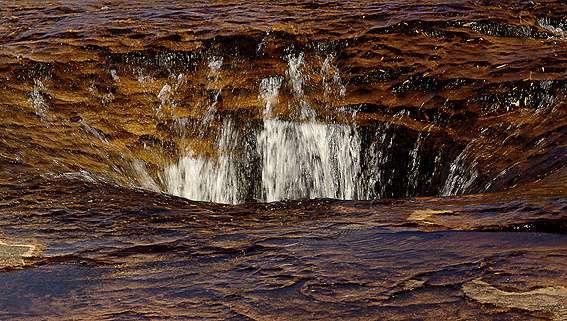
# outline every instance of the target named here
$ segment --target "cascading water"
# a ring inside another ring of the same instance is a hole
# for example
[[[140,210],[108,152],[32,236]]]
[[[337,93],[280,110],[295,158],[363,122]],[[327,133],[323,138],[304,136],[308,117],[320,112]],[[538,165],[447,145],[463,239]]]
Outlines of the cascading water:
[[[567,7],[564,0],[526,1],[184,1],[55,1],[22,0],[0,2],[0,294],[0,320],[56,319],[359,320],[426,320],[567,320],[567,100]]]
[[[303,53],[286,55],[286,70],[281,74],[262,78],[258,83],[257,96],[262,107],[260,123],[244,119],[234,114],[222,114],[217,110],[223,101],[222,88],[226,86],[223,79],[226,75],[223,65],[225,58],[214,55],[204,59],[204,89],[210,95],[197,106],[202,115],[195,118],[174,115],[184,107],[178,96],[188,84],[185,73],[171,73],[152,95],[157,98],[153,113],[154,119],[161,122],[172,116],[169,129],[174,141],[192,141],[179,149],[180,155],[178,159],[160,166],[157,172],[143,161],[126,152],[121,157],[126,163],[113,169],[119,176],[119,183],[155,191],[160,191],[194,200],[234,204],[252,200],[266,202],[295,199],[331,198],[347,200],[358,200],[421,195],[452,195],[465,193],[477,185],[478,174],[475,160],[463,146],[454,146],[440,149],[430,131],[431,125],[421,130],[414,130],[396,125],[394,120],[409,116],[409,111],[402,109],[392,116],[393,121],[379,122],[372,126],[361,126],[356,119],[356,107],[350,112],[340,111],[339,121],[334,121],[325,114],[323,109],[345,98],[346,90],[338,69],[334,64],[335,55],[317,56],[307,64]],[[48,125],[50,107],[45,94],[49,90],[37,79],[29,96],[29,102],[35,113]],[[78,123],[87,132],[105,145],[111,144],[108,138],[81,118]],[[155,80],[138,68],[137,79],[145,93]],[[314,87],[321,92],[321,100],[314,102],[311,96]],[[112,70],[108,72],[114,81],[123,82],[117,72]],[[195,139],[204,143],[193,144]],[[306,73],[315,70],[316,75]]]
[[[258,186],[254,199],[270,202],[289,199],[322,198],[355,199],[362,195],[359,181],[361,173],[360,156],[361,140],[355,126],[318,122],[315,117],[315,112],[304,97],[301,67],[303,63],[303,54],[288,57],[288,68],[286,75],[299,109],[300,121],[281,120],[274,116],[273,109],[277,106],[279,91],[284,78],[277,76],[265,78],[260,83],[259,97],[264,103],[264,117],[262,129],[255,135],[256,149],[252,151],[255,155],[234,156],[239,132],[232,121],[224,121],[217,144],[218,155],[213,158],[202,157],[190,152],[165,169],[163,177],[168,193],[196,200],[226,203],[236,203],[244,201],[247,194],[243,186]],[[237,163],[248,162],[257,157],[260,161],[260,182],[244,182],[252,178],[244,177],[237,169]],[[328,58],[324,64],[330,70]],[[336,74],[334,81],[340,79]]]
[[[355,120],[356,111],[345,115],[349,120],[345,122],[332,121],[317,114],[306,93],[305,57],[303,53],[286,55],[287,68],[284,74],[265,77],[258,82],[258,99],[263,106],[261,123],[250,126],[237,116],[219,115],[217,105],[222,98],[220,89],[223,57],[214,56],[207,59],[206,89],[214,92],[204,111],[204,116],[196,121],[180,118],[173,119],[173,130],[180,138],[195,135],[202,138],[212,135],[212,153],[188,147],[175,162],[171,163],[158,175],[164,192],[194,200],[234,204],[252,200],[264,202],[298,199],[331,198],[347,200],[438,194],[447,195],[465,193],[478,177],[474,162],[470,162],[467,151],[456,146],[446,150],[436,144],[428,128],[426,133],[413,131],[385,122],[376,127],[360,127]],[[337,67],[333,65],[334,55],[329,54],[320,61],[319,85],[324,97],[331,103],[345,96],[346,90]],[[172,105],[173,86],[165,85],[158,95],[160,106],[167,104]],[[404,117],[407,111],[401,110],[392,117]],[[288,105],[280,104],[280,100],[288,101]]]
[[[475,168],[476,164],[476,159],[469,161],[468,159],[472,144],[472,141],[458,156],[451,164],[449,174],[445,183],[441,191],[441,195],[445,196],[456,195],[465,191],[474,183],[478,176],[478,172]]]
[[[304,123],[298,123],[283,121],[275,119],[264,120],[264,128],[258,135],[258,151],[262,158],[262,178],[263,200],[274,201],[286,199],[321,198],[355,199],[357,195],[357,183],[360,173],[360,140],[355,129],[348,126],[333,124],[324,124],[311,121]]]
[[[239,173],[236,167],[236,159],[233,158],[231,148],[233,143],[237,138],[237,133],[231,120],[226,119],[222,127],[218,144],[218,154],[216,158],[209,158],[192,154],[188,154],[181,157],[178,162],[167,167],[164,172],[162,179],[166,184],[167,192],[171,194],[194,200],[209,201],[221,203],[237,203],[243,201],[243,196],[240,189],[239,178]]]
[[[299,122],[292,122],[272,118],[273,106],[277,99],[281,82],[277,77],[264,79],[261,83],[260,97],[265,105],[263,129],[257,136],[257,150],[262,160],[262,199],[269,202],[286,199],[321,198],[355,199],[357,194],[357,183],[360,173],[360,140],[355,127],[338,124],[319,123],[315,119],[315,113],[304,98],[303,76],[300,70],[303,60],[303,54],[289,57],[287,75],[295,97],[299,103],[301,111],[299,115],[306,120]],[[329,59],[325,59],[323,70],[330,69]]]

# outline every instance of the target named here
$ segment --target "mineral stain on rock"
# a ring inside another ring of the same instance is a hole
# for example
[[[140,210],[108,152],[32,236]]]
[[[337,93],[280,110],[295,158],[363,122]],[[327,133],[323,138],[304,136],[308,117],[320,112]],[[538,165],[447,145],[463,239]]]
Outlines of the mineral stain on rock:
[[[434,221],[434,216],[440,214],[449,214],[453,213],[452,211],[448,210],[438,210],[428,209],[425,209],[421,210],[416,210],[411,213],[408,218],[408,220],[421,222],[425,224],[436,224],[432,221]]]

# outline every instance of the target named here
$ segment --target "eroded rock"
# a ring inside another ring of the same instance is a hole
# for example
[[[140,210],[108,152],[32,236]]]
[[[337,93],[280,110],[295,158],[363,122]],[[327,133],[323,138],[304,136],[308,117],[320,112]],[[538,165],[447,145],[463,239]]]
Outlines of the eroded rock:
[[[553,320],[561,321],[567,319],[567,287],[563,286],[546,287],[534,290],[523,292],[509,292],[501,290],[480,279],[476,279],[464,284],[462,288],[463,292],[470,298],[484,304],[491,304],[504,307],[520,309],[531,311],[541,311],[549,313],[553,316]]]

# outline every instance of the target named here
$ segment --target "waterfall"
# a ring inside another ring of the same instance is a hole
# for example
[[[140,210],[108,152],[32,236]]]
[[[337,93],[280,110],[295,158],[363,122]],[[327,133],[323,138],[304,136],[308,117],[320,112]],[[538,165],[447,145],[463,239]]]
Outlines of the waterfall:
[[[175,112],[184,108],[176,96],[185,82],[183,74],[172,74],[159,91],[151,93],[157,100],[154,109],[156,119],[165,122],[171,118],[171,131],[181,142],[182,149],[179,157],[156,172],[140,159],[134,158],[116,172],[127,177],[127,185],[163,192],[193,200],[232,204],[253,200],[264,202],[300,199],[329,198],[348,200],[364,200],[391,197],[412,197],[421,193],[448,196],[470,192],[480,177],[471,144],[462,150],[439,151],[432,158],[428,133],[412,131],[387,121],[376,126],[358,126],[355,121],[334,122],[316,113],[345,97],[346,89],[332,54],[320,59],[320,70],[306,64],[304,53],[286,55],[286,72],[260,79],[257,86],[262,118],[253,125],[234,115],[221,117],[217,108],[223,97],[222,82],[224,58],[215,56],[208,58],[203,65],[206,70],[204,76],[209,99],[199,105],[201,117],[176,116]],[[40,120],[48,126],[50,117],[46,85],[35,79],[33,89],[28,96],[28,103]],[[88,121],[80,119],[78,123],[84,132],[109,146],[111,141],[103,132],[91,126]],[[137,80],[143,85],[153,80],[141,69],[137,69]],[[319,101],[309,96],[315,89],[320,91]],[[408,114],[407,110],[400,110],[393,118]],[[119,79],[115,71],[110,71],[113,80]],[[307,74],[315,70],[317,75]]]
[[[213,136],[212,154],[188,148],[179,158],[164,169],[159,177],[166,192],[193,200],[232,204],[241,203],[252,199],[264,202],[298,199],[331,198],[347,200],[417,195],[420,189],[419,184],[421,180],[431,183],[435,175],[442,175],[440,154],[432,160],[434,168],[429,169],[423,154],[428,134],[419,133],[405,156],[395,151],[409,147],[405,135],[396,135],[396,129],[385,123],[373,130],[366,140],[354,121],[350,124],[321,121],[305,94],[304,54],[288,55],[286,75],[275,75],[261,79],[258,83],[258,98],[263,107],[261,126],[245,127],[238,118],[233,116],[217,117],[217,103],[222,92],[217,85],[223,64],[223,58],[211,57],[207,63],[209,88],[215,91],[201,120],[195,125],[184,119],[174,119],[174,130],[181,137],[188,137],[188,133],[196,133],[200,139]],[[443,195],[453,195],[466,191],[476,179],[476,170],[468,165],[466,149],[450,165],[449,174],[439,193]],[[334,57],[330,55],[323,60],[321,68],[321,90],[325,96],[343,97],[346,91],[337,68],[332,63]],[[287,109],[280,105],[280,92],[284,88],[292,98]],[[169,103],[170,88],[165,85],[159,95],[161,105]],[[290,112],[293,116],[292,120],[279,116]],[[400,161],[399,157],[407,157],[408,162]]]
[[[255,134],[256,148],[243,155],[237,155],[239,130],[230,119],[224,120],[216,145],[217,155],[210,157],[201,156],[191,151],[180,157],[177,162],[170,165],[163,172],[162,179],[168,193],[195,200],[223,203],[236,203],[243,202],[247,194],[246,187],[253,186],[258,191],[254,198],[260,201],[276,201],[289,199],[320,198],[355,199],[359,192],[357,188],[361,170],[360,159],[361,141],[355,126],[319,122],[315,118],[316,114],[305,98],[303,89],[304,77],[301,71],[303,63],[303,54],[288,56],[287,79],[296,103],[300,109],[301,121],[280,120],[272,115],[277,105],[279,92],[283,82],[283,77],[275,76],[261,79],[259,89],[259,98],[264,104],[264,117],[262,129]],[[259,182],[245,175],[239,170],[243,164],[259,159]],[[218,73],[223,60],[217,59],[209,61],[209,67],[214,73]],[[206,111],[207,122],[216,110],[213,106]],[[325,68],[330,69],[328,58],[325,62]],[[340,78],[336,74],[335,81]]]
[[[360,174],[360,138],[355,128],[345,125],[320,123],[312,119],[302,122],[291,122],[271,118],[273,110],[281,84],[281,79],[277,77],[271,77],[262,80],[260,90],[260,97],[265,104],[263,128],[257,136],[257,149],[262,161],[262,199],[269,202],[287,199],[312,198],[327,198],[354,199],[356,195],[356,184]],[[302,64],[303,55],[289,57],[289,68],[288,73],[294,94],[302,101],[302,117],[313,116],[313,111],[302,98],[303,92],[303,78],[298,67]]]
[[[217,144],[217,157],[211,158],[195,154],[192,152],[182,156],[177,162],[167,167],[164,172],[162,178],[166,185],[167,192],[171,194],[187,198],[192,200],[205,201],[234,204],[244,201],[242,192],[239,183],[240,177],[237,166],[237,160],[233,155],[232,150],[234,141],[238,140],[238,133],[232,120],[226,118],[221,128],[220,138]]]
[[[357,193],[356,184],[360,174],[360,139],[355,129],[345,125],[325,124],[314,122],[299,123],[270,119],[264,121],[264,129],[257,135],[258,151],[262,158],[262,179],[263,199],[267,201],[275,201],[285,199],[314,198],[327,198],[354,199]]]

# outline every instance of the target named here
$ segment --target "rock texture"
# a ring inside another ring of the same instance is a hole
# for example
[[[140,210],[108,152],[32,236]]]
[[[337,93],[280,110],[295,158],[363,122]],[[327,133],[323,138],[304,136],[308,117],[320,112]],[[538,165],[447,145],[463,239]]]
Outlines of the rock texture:
[[[567,270],[567,150],[567,8],[562,1],[247,1],[78,1],[74,4],[23,0],[0,5],[0,298],[0,319],[82,319],[365,320],[527,320],[563,319]],[[196,176],[206,189],[187,196],[215,194],[231,205],[197,202],[173,196],[195,187]],[[296,160],[281,173],[265,157]],[[327,164],[331,174],[318,172],[310,164]],[[268,153],[278,146],[287,147],[291,153]],[[312,196],[354,200],[308,199]],[[289,197],[297,200],[264,203]]]

